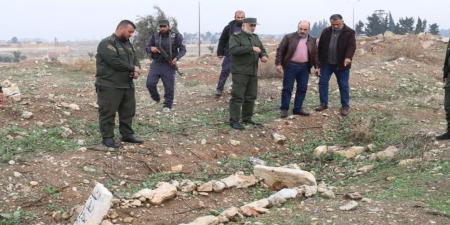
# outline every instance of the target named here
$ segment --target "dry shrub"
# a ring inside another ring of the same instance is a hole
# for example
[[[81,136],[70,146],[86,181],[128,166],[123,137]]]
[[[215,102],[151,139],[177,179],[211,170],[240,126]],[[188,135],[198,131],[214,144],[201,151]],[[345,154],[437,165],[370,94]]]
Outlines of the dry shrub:
[[[82,59],[78,59],[71,63],[64,64],[64,66],[67,70],[77,72],[83,72],[91,74],[95,74],[96,70],[96,67],[95,60]]]
[[[268,62],[259,64],[258,75],[259,73],[260,78],[281,78],[282,76],[281,74],[277,73],[275,63],[276,52],[273,52],[269,53],[269,58]]]

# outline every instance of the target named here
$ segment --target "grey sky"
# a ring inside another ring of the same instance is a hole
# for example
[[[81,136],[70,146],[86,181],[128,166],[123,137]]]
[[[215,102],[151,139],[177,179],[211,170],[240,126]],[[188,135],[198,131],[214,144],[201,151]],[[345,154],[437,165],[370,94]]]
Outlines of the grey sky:
[[[153,5],[158,5],[170,16],[178,18],[180,32],[197,32],[197,6],[198,0],[152,0],[128,0],[124,1],[110,0],[14,0],[12,1],[2,1],[0,9],[0,25],[2,29],[0,40],[8,40],[14,36],[21,38],[42,38],[50,40],[56,37],[60,40],[86,40],[99,39],[112,33],[117,23],[123,18],[134,20],[139,16],[150,14],[154,12]],[[257,17],[260,24],[257,29],[257,33],[276,34],[281,34],[293,31],[298,21],[304,19],[314,22],[323,19],[327,19],[332,13],[341,13],[348,24],[352,25],[352,10],[354,5],[356,10],[356,20],[362,19],[365,23],[366,17],[377,9],[390,10],[396,20],[400,17],[410,16],[426,18],[429,23],[438,23],[441,27],[446,29],[450,27],[450,0],[359,0],[316,0],[312,1],[288,0],[200,0],[202,8],[202,31],[220,32],[224,25],[233,18],[233,12],[237,9],[242,9],[246,11],[248,16]]]

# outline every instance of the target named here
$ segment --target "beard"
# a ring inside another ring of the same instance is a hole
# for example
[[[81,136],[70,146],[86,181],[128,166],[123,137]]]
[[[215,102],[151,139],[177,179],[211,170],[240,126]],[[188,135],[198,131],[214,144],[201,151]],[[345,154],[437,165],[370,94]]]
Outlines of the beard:
[[[238,26],[242,26],[243,22],[244,21],[237,20],[236,23]]]

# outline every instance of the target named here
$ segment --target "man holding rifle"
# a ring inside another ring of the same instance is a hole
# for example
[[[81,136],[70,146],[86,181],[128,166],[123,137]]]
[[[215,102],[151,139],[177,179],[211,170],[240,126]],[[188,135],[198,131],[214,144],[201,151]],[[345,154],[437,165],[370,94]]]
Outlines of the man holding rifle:
[[[177,61],[186,54],[186,48],[183,42],[183,36],[178,32],[171,29],[169,21],[165,19],[159,21],[159,32],[153,34],[146,48],[147,53],[151,56],[152,62],[146,85],[149,91],[151,97],[155,102],[160,102],[160,95],[157,89],[157,85],[160,79],[162,80],[164,88],[164,95],[163,112],[167,113],[171,111],[174,99],[175,81],[175,73],[177,70]]]

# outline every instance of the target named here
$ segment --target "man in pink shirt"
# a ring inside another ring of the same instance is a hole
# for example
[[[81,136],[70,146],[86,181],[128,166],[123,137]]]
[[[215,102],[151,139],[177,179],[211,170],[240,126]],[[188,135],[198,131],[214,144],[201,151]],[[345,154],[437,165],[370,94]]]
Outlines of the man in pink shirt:
[[[297,88],[295,96],[293,112],[294,115],[309,116],[309,113],[304,110],[302,105],[306,94],[310,71],[312,67],[317,68],[317,51],[316,40],[309,35],[310,27],[310,23],[307,21],[301,21],[298,25],[298,31],[296,32],[285,35],[278,48],[275,62],[278,73],[284,73],[283,80],[283,85],[281,101],[280,114],[281,118],[287,118],[289,107],[293,89],[294,83],[297,82]]]

